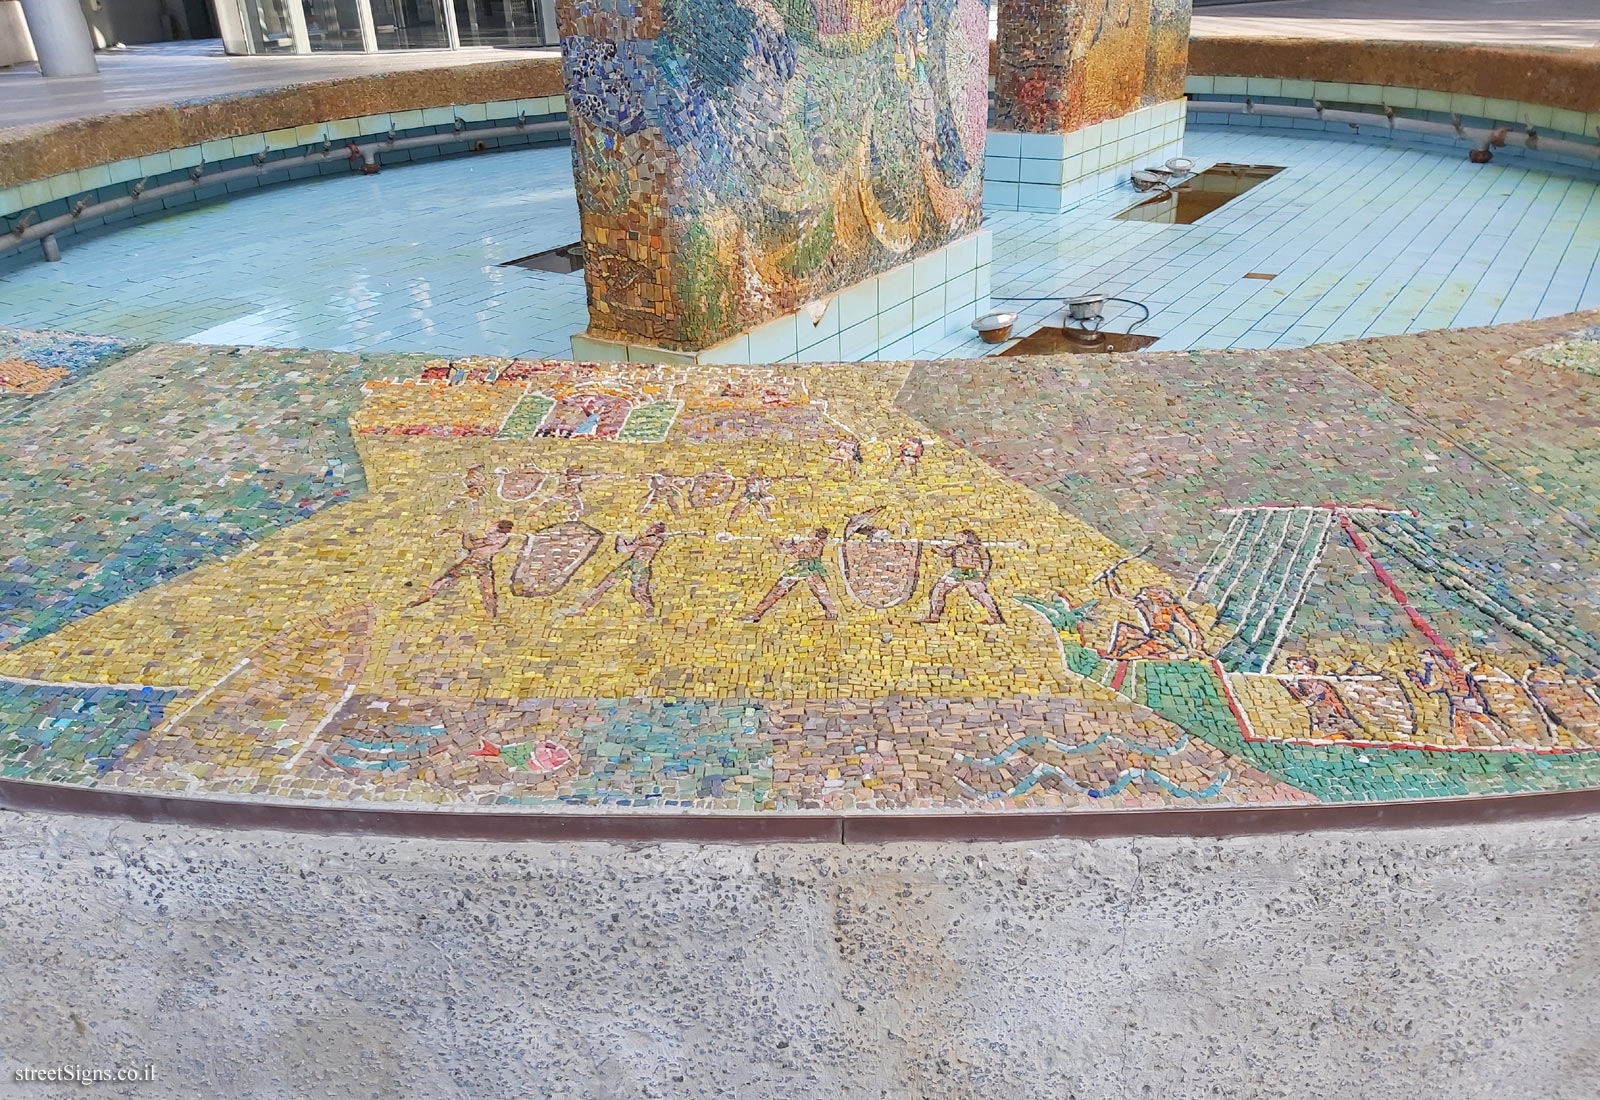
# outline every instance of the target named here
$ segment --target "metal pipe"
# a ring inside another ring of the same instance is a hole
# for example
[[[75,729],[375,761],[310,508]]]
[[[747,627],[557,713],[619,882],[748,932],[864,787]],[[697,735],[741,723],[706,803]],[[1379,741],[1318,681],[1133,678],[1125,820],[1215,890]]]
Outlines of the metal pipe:
[[[215,184],[224,184],[240,179],[257,178],[270,173],[358,157],[374,172],[379,166],[378,155],[383,152],[504,137],[559,132],[570,127],[566,120],[531,124],[521,123],[489,128],[397,138],[365,143],[352,142],[342,145],[325,144],[323,150],[272,161],[259,153],[255,163],[208,175],[202,165],[191,168],[189,178],[149,188],[140,180],[129,194],[91,205],[81,199],[71,211],[41,222],[29,222],[37,211],[27,211],[10,233],[0,234],[0,255],[4,255],[34,240],[41,241],[47,259],[60,259],[59,247],[54,245],[54,235],[86,217],[100,217],[144,203],[148,203]]]
[[[1387,129],[1458,138],[1470,142],[1475,147],[1485,147],[1496,130],[1479,129],[1429,120],[1409,118],[1386,112],[1382,114],[1328,109],[1311,106],[1283,104],[1258,104],[1247,98],[1245,101],[1189,100],[1188,111],[1195,113],[1235,114],[1314,119],[1326,122],[1343,122],[1355,126],[1381,125]],[[1504,141],[1538,151],[1600,160],[1600,143],[1588,144],[1561,138],[1546,138],[1535,130],[1515,131],[1505,128]]]

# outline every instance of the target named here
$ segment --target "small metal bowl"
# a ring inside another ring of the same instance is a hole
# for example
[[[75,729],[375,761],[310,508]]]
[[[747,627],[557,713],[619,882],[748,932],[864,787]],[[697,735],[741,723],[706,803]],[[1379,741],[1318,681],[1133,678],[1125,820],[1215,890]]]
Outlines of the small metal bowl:
[[[1168,159],[1163,166],[1175,175],[1186,175],[1192,173],[1196,163],[1194,159],[1187,157],[1177,156]]]
[[[993,312],[980,317],[973,321],[972,325],[984,342],[995,344],[1003,342],[1008,338],[1018,316],[1015,312]]]

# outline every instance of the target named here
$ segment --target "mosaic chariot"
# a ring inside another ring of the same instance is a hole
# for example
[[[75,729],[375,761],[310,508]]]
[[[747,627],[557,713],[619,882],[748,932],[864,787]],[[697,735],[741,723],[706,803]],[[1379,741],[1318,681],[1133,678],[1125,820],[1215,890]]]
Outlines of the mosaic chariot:
[[[1185,572],[1161,565],[1158,545],[1128,546],[993,464],[923,412],[945,366],[706,368],[381,358],[158,346],[111,362],[0,423],[1,487],[22,524],[0,591],[0,766],[8,777],[229,796],[519,805],[794,809],[1003,808],[1289,802],[1528,789],[1591,782],[1600,742],[1595,643],[1578,620],[1454,551],[1428,518],[1396,502],[1362,499],[1231,504],[1200,518],[1210,556]],[[149,414],[122,438],[98,426],[130,399]]]

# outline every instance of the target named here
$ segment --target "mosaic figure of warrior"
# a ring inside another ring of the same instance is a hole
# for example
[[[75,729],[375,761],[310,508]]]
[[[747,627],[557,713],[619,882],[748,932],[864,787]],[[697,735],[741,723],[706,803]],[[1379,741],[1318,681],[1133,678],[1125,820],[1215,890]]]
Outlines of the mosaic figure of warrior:
[[[828,460],[839,465],[847,478],[854,479],[863,462],[863,457],[860,442],[853,438],[847,438],[839,441],[830,455]]]
[[[497,601],[493,568],[493,557],[506,548],[512,537],[513,521],[506,519],[498,522],[495,528],[480,538],[475,538],[464,532],[445,531],[440,534],[460,533],[462,547],[467,553],[427,587],[421,595],[406,605],[412,608],[426,603],[467,575],[476,579],[484,608],[489,618],[497,618]]]
[[[992,565],[990,553],[973,530],[963,529],[954,543],[944,546],[937,545],[930,547],[934,553],[950,559],[952,567],[936,582],[930,593],[928,613],[920,622],[933,625],[941,622],[949,595],[958,588],[964,589],[987,613],[989,624],[1002,624],[1004,620],[997,604],[987,587]]]
[[[900,444],[890,475],[891,479],[903,476],[916,478],[924,450],[924,441],[919,436],[909,436]]]
[[[1283,690],[1308,710],[1312,735],[1341,740],[1360,739],[1366,735],[1359,721],[1350,710],[1334,683],[1317,677],[1318,661],[1304,654],[1286,657],[1285,666],[1296,678],[1282,681]]]
[[[683,503],[683,487],[680,479],[664,470],[648,475],[648,493],[637,512],[641,516],[645,516],[654,508],[661,504],[665,504],[674,518],[680,517]]]
[[[790,564],[758,604],[743,620],[748,623],[758,623],[768,611],[797,585],[804,583],[822,607],[825,620],[837,620],[838,609],[828,588],[826,571],[822,561],[829,538],[828,529],[818,526],[808,536],[772,540],[776,549],[790,557]]]
[[[458,506],[465,503],[469,523],[475,522],[480,516],[488,488],[488,479],[483,464],[475,464],[467,469],[462,476],[461,492],[446,504],[445,513]]]
[[[610,589],[625,579],[629,582],[631,596],[647,616],[654,617],[655,609],[651,588],[653,560],[669,537],[665,523],[655,522],[633,539],[618,534],[615,543],[615,551],[628,555],[605,576],[571,614],[581,614],[593,608]]]
[[[730,526],[750,507],[756,507],[764,520],[771,520],[771,506],[776,500],[771,491],[775,479],[760,473],[751,473],[744,478],[744,488],[727,517],[726,524]]]
[[[557,475],[556,483],[550,494],[549,503],[565,505],[569,522],[580,518],[588,508],[582,496],[583,486],[586,481],[593,480],[602,475],[585,475],[583,465],[575,464],[568,466]]]
[[[1512,738],[1493,714],[1482,687],[1466,670],[1439,650],[1431,648],[1421,652],[1423,668],[1420,676],[1415,670],[1406,670],[1406,675],[1420,691],[1442,697],[1446,701],[1452,732],[1463,745],[1504,744]]]

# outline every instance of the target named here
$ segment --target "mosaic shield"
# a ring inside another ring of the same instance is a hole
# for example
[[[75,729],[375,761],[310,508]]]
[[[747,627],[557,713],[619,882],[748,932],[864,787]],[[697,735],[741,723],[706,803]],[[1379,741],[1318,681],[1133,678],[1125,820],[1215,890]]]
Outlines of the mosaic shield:
[[[548,476],[545,472],[536,468],[501,471],[498,492],[501,499],[510,502],[519,502],[529,499],[535,495],[544,484]]]
[[[705,471],[694,476],[689,485],[689,499],[692,506],[698,508],[716,507],[724,504],[734,496],[737,480],[727,473],[716,471]]]
[[[580,521],[568,521],[540,529],[528,536],[511,577],[511,590],[514,595],[528,597],[550,596],[560,591],[570,580],[573,575],[592,555],[603,539],[602,532]]]
[[[851,539],[841,544],[840,553],[847,589],[856,600],[869,607],[882,609],[898,605],[910,599],[915,591],[920,565],[920,542],[915,540],[887,540]]]

